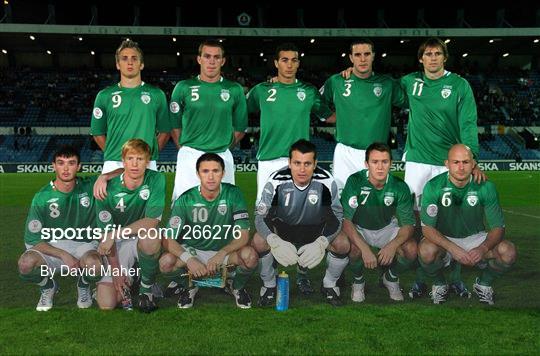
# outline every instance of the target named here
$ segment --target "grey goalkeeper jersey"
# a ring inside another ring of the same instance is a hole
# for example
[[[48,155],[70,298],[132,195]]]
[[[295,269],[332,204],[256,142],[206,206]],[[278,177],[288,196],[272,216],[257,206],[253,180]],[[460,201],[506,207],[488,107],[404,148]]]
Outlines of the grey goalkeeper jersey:
[[[310,184],[302,189],[295,185],[289,168],[285,167],[271,174],[264,188],[260,201],[256,209],[255,225],[258,233],[265,239],[273,232],[283,239],[298,245],[302,245],[313,241],[320,236],[325,236],[331,243],[341,229],[343,213],[339,200],[335,181],[331,174],[320,167],[316,167]]]

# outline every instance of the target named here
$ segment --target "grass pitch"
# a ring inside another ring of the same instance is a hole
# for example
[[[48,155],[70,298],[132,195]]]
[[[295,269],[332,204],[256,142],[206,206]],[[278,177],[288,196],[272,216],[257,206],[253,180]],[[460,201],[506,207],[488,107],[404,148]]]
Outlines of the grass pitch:
[[[446,304],[435,306],[427,299],[395,303],[390,301],[385,290],[378,286],[376,271],[367,271],[366,302],[354,305],[349,299],[350,287],[342,291],[346,305],[336,309],[324,303],[319,292],[307,298],[299,295],[294,285],[295,272],[291,269],[291,308],[286,312],[257,308],[238,310],[232,298],[214,289],[200,290],[192,310],[178,310],[174,299],[159,301],[159,311],[149,315],[119,310],[101,313],[95,306],[88,310],[77,310],[75,282],[73,278],[60,279],[61,291],[56,295],[54,309],[45,313],[34,312],[39,295],[38,288],[18,280],[17,259],[24,250],[23,238],[24,222],[33,194],[51,178],[51,174],[0,174],[0,235],[2,242],[0,257],[0,354],[42,353],[143,354],[209,354],[365,354],[369,353],[432,354],[537,354],[540,349],[540,172],[490,172],[489,177],[497,185],[506,220],[506,237],[514,242],[518,249],[518,260],[512,271],[495,282],[496,304],[490,307],[479,304],[475,297],[465,301],[452,296]],[[237,174],[237,181],[252,209],[256,190],[254,173]],[[260,279],[254,275],[248,286],[255,304],[260,284]],[[310,273],[314,286],[319,286],[325,267],[319,267]],[[463,277],[470,289],[477,272],[471,269],[463,269]],[[401,277],[402,287],[407,291],[414,274],[410,272]],[[168,197],[173,183],[172,173],[168,178]],[[345,277],[350,280],[348,270]]]

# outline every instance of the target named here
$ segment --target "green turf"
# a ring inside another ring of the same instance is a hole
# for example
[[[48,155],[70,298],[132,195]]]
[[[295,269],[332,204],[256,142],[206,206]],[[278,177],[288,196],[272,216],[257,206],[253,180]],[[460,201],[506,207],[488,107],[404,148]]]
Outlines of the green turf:
[[[55,299],[55,307],[47,313],[34,312],[39,294],[36,286],[23,283],[17,277],[17,258],[24,249],[22,235],[28,206],[34,193],[51,178],[50,174],[0,174],[0,236],[3,242],[0,254],[0,354],[41,353],[53,354],[62,353],[131,354],[135,353],[240,354],[348,354],[352,353],[449,354],[537,354],[540,349],[540,247],[540,173],[524,172],[493,172],[488,175],[497,185],[507,224],[507,237],[517,245],[519,256],[515,268],[495,283],[496,305],[492,307],[481,306],[476,299],[462,300],[452,297],[445,305],[433,306],[428,299],[397,304],[389,301],[385,290],[378,287],[376,272],[367,272],[366,302],[358,305],[349,301],[350,287],[344,290],[346,305],[337,310],[323,303],[319,294],[306,298],[298,295],[294,286],[294,273],[291,269],[291,310],[282,313],[269,309],[238,310],[231,297],[213,289],[200,290],[192,310],[175,309],[175,300],[160,301],[160,310],[150,315],[123,311],[101,312],[95,308],[80,311],[76,307],[76,292],[73,279],[60,279],[61,290]],[[252,208],[255,194],[255,173],[242,173],[236,177]],[[477,271],[464,269],[463,278],[470,287]],[[261,282],[254,277],[248,287],[255,299]],[[320,285],[323,269],[319,267],[311,273],[315,286]],[[413,276],[409,273],[402,277],[402,287],[407,288]],[[173,177],[168,175],[169,197]]]

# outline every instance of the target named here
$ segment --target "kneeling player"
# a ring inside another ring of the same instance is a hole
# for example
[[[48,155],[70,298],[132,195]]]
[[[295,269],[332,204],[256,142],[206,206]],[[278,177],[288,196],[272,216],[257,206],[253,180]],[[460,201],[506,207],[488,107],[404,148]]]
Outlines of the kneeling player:
[[[249,216],[241,190],[236,186],[222,182],[225,171],[225,164],[222,158],[214,153],[205,153],[199,157],[196,163],[197,175],[200,181],[200,185],[192,188],[182,194],[174,203],[169,221],[167,235],[163,242],[166,252],[160,259],[160,270],[170,279],[180,285],[178,308],[191,308],[199,287],[186,285],[186,272],[194,279],[215,275],[224,265],[237,265],[231,291],[239,308],[251,308],[251,298],[244,286],[257,266],[258,258],[254,249],[248,245],[249,239]]]
[[[158,226],[164,209],[165,199],[165,178],[163,174],[146,168],[151,156],[150,147],[146,142],[140,139],[130,139],[122,146],[122,158],[125,172],[111,180],[107,187],[107,195],[104,201],[97,200],[97,225],[107,232],[99,246],[98,250],[101,254],[106,255],[110,266],[110,275],[103,278],[98,285],[97,294],[97,301],[101,309],[114,309],[126,292],[133,276],[140,272],[132,270],[134,263],[138,259],[140,269],[141,285],[139,291],[139,309],[144,312],[152,312],[157,308],[151,289],[158,272],[158,263],[161,250],[161,241],[157,233],[153,234],[152,230]]]
[[[315,146],[310,141],[300,140],[291,146],[289,153],[289,166],[272,173],[263,190],[255,221],[257,230],[253,240],[253,245],[259,254],[261,265],[261,277],[263,284],[260,293],[259,305],[263,306],[275,303],[276,287],[276,271],[274,265],[274,258],[283,266],[298,264],[297,285],[303,294],[312,293],[311,283],[307,277],[307,270],[316,267],[324,257],[327,248],[330,252],[327,257],[328,265],[321,289],[327,301],[333,305],[340,305],[340,291],[336,283],[348,262],[349,243],[345,235],[339,233],[341,227],[342,209],[339,203],[336,184],[330,173],[317,166]]]
[[[41,296],[36,308],[37,311],[49,311],[53,306],[53,297],[58,289],[58,285],[54,277],[60,275],[79,275],[77,286],[78,295],[77,304],[78,308],[88,308],[93,304],[88,282],[95,282],[101,278],[101,259],[96,250],[97,242],[93,242],[90,229],[95,227],[94,202],[92,191],[96,177],[78,178],[77,173],[80,168],[80,158],[78,153],[72,146],[64,146],[54,154],[52,165],[56,175],[55,179],[45,186],[34,196],[27,219],[24,239],[27,250],[19,257],[18,266],[21,279],[38,284],[41,289]],[[51,241],[50,237],[54,235],[60,237],[53,230],[67,236],[55,241]],[[69,231],[75,231],[76,235],[73,239],[66,239]]]
[[[435,304],[440,304],[447,299],[448,287],[441,269],[453,259],[464,265],[478,267],[483,270],[472,287],[482,303],[494,305],[492,282],[510,268],[516,259],[516,249],[512,243],[503,239],[505,230],[503,216],[494,184],[488,181],[476,183],[471,174],[476,164],[470,149],[461,143],[452,147],[445,162],[448,172],[437,176],[429,181],[424,188],[421,204],[422,227],[424,238],[419,245],[419,261],[426,274],[433,279],[431,298]]]
[[[363,302],[365,298],[365,282],[363,274],[364,266],[372,270],[380,265],[386,268],[382,278],[382,283],[388,290],[390,298],[396,301],[404,300],[399,284],[399,275],[404,271],[410,268],[416,258],[416,243],[412,238],[415,220],[413,213],[413,200],[411,191],[405,182],[401,179],[389,174],[391,163],[391,152],[389,147],[382,143],[373,143],[366,149],[366,170],[359,171],[348,178],[342,193],[341,200],[344,211],[343,231],[348,235],[351,243],[351,267],[353,271],[354,279],[352,287],[351,299],[355,302]],[[376,257],[370,247],[375,247],[380,249]]]

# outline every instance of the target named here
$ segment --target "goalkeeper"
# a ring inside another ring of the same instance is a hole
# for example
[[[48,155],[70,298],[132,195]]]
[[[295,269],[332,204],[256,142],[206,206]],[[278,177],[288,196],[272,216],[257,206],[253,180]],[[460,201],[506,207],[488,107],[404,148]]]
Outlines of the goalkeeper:
[[[255,224],[257,231],[251,243],[258,253],[261,266],[260,275],[263,282],[258,303],[261,307],[275,302],[276,292],[276,270],[274,266],[274,259],[284,267],[297,264],[297,286],[302,294],[311,294],[313,290],[306,270],[315,268],[324,258],[326,250],[330,251],[327,257],[327,267],[321,291],[329,303],[336,306],[341,304],[339,287],[335,285],[348,262],[349,242],[346,236],[339,233],[341,229],[342,209],[339,202],[336,183],[330,173],[317,166],[315,146],[310,142],[302,139],[294,143],[289,150],[289,165],[271,174],[263,190],[256,212]]]

